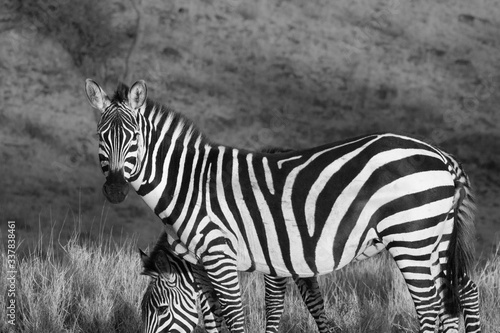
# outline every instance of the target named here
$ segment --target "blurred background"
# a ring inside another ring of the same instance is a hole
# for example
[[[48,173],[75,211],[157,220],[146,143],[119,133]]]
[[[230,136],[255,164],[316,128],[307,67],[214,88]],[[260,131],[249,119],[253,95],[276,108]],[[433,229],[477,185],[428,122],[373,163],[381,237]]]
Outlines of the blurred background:
[[[43,233],[42,242],[52,237],[62,242],[77,228],[82,238],[110,237],[118,243],[133,234],[140,246],[154,243],[163,226],[135,193],[131,193],[124,204],[116,205],[106,203],[101,191],[104,178],[98,166],[96,128],[97,116],[88,104],[84,91],[84,78],[94,78],[110,95],[120,80],[130,85],[141,78],[147,81],[150,97],[172,106],[192,120],[214,142],[250,149],[272,146],[300,149],[371,132],[388,131],[414,136],[441,147],[461,160],[473,183],[479,209],[477,219],[479,253],[489,253],[500,236],[500,111],[500,2],[491,0],[387,1],[349,0],[278,0],[128,1],[98,0],[4,0],[0,17],[0,211],[1,241],[4,245],[7,220],[16,220],[16,234],[23,239],[19,252],[33,250]]]

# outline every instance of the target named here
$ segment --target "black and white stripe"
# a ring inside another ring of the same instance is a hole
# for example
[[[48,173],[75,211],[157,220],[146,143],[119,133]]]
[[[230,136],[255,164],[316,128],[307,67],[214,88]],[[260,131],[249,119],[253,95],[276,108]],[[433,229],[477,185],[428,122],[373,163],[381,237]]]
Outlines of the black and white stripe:
[[[164,222],[174,251],[186,260],[203,265],[217,293],[225,320],[232,332],[244,332],[244,322],[237,270],[251,271],[256,270],[274,276],[312,277],[341,268],[354,260],[377,252],[384,246],[391,253],[402,272],[414,301],[420,323],[420,332],[433,332],[438,317],[443,332],[457,332],[459,305],[474,313],[467,318],[478,318],[466,324],[468,332],[479,332],[478,314],[469,303],[459,304],[471,261],[472,250],[465,244],[473,243],[473,220],[468,207],[473,207],[469,181],[463,170],[453,158],[439,149],[416,139],[388,133],[369,135],[300,151],[277,154],[251,152],[211,143],[188,121],[178,114],[146,99],[146,87],[143,81],[136,82],[130,90],[119,91],[111,101],[94,81],[87,81],[87,94],[92,105],[102,111],[103,120],[117,108],[132,115],[136,120],[132,127],[123,122],[114,123],[113,130],[137,134],[144,147],[128,154],[136,158],[137,164],[127,179],[122,168],[116,172],[109,171],[106,196],[115,202],[123,200],[123,182],[129,183]],[[107,147],[107,160],[113,161],[114,150],[124,147]]]

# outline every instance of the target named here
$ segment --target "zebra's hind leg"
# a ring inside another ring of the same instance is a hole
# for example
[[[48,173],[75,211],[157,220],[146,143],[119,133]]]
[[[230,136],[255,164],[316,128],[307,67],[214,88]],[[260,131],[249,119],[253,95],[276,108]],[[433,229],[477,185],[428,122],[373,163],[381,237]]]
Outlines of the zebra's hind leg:
[[[445,273],[440,274],[440,278],[436,280],[436,286],[438,289],[441,302],[439,317],[439,332],[448,333],[458,333],[459,325],[459,313],[453,310],[454,313],[450,313],[450,308],[446,308],[455,301],[449,297],[454,297],[449,289],[449,282],[443,283],[445,280]]]
[[[439,264],[432,267],[435,271],[436,278],[435,282],[441,302],[439,317],[439,332],[448,333],[458,333],[459,327],[459,319],[458,300],[455,299],[455,294],[453,291],[452,281],[450,279],[448,260],[450,260],[448,247],[450,242],[443,240],[438,244],[439,260]]]
[[[465,274],[460,281],[460,289],[459,291],[460,303],[464,317],[465,325],[466,329],[466,333],[477,333],[481,332],[480,322],[479,307],[479,296],[477,287],[475,283]]]
[[[285,294],[286,290],[287,278],[267,275],[264,275],[265,289],[266,320],[266,333],[273,333],[278,332],[279,325],[284,309],[284,302]]]
[[[464,317],[465,329],[466,333],[481,333],[479,309],[479,298],[477,286],[475,284],[466,274],[459,280],[459,291],[458,289],[459,297],[460,307]],[[451,316],[443,311],[440,315],[440,328],[444,333],[453,332],[458,332],[458,316]]]
[[[420,326],[419,333],[435,333],[437,319],[441,306],[441,301],[438,295],[434,277],[431,268],[434,261],[430,254],[422,255],[417,253],[413,254],[409,251],[404,254],[399,254],[401,249],[390,244],[386,247],[396,262],[398,267],[402,273],[415,306]]]
[[[298,287],[304,302],[315,321],[318,327],[320,333],[325,333],[330,332],[327,322],[324,305],[324,300],[321,293],[318,282],[316,277],[312,277],[308,278],[295,278],[294,280]]]

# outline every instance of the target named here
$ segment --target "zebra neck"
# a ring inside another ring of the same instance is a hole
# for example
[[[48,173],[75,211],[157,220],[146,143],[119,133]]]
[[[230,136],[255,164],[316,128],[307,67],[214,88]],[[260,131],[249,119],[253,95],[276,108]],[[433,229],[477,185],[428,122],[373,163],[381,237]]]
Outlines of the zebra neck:
[[[135,190],[142,196],[148,193],[160,183],[166,171],[169,171],[169,165],[176,162],[177,152],[185,150],[193,150],[189,148],[198,145],[208,144],[208,140],[204,136],[191,122],[180,114],[167,107],[149,100],[147,104],[141,112],[143,121],[142,134],[144,141],[144,152],[142,155],[140,171],[134,178],[131,183]]]
[[[178,226],[187,223],[193,223],[209,215],[216,200],[218,205],[227,200],[228,209],[234,209],[235,200],[243,201],[245,192],[261,188],[267,193],[274,194],[274,188],[273,179],[267,159],[264,154],[250,152],[221,145],[211,145],[199,138],[195,139],[185,137],[183,140],[172,140],[166,149],[160,148],[156,154],[148,154],[148,158],[142,172],[143,176],[132,184],[138,193],[144,200],[165,223]],[[249,185],[242,188],[241,183]]]
[[[167,223],[171,224],[180,217],[186,215],[188,208],[199,204],[204,183],[207,174],[208,162],[212,149],[211,145],[204,140],[202,136],[196,135],[196,132],[184,129],[175,128],[155,137],[162,139],[149,143],[140,176],[131,184],[137,192],[154,212]]]

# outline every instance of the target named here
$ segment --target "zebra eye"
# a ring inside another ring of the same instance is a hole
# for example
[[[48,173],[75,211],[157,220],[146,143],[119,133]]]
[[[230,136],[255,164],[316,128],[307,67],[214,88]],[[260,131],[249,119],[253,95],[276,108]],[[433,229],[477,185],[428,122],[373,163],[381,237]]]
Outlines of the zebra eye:
[[[159,306],[157,309],[158,314],[164,314],[168,311],[169,307],[165,305],[166,306]]]

